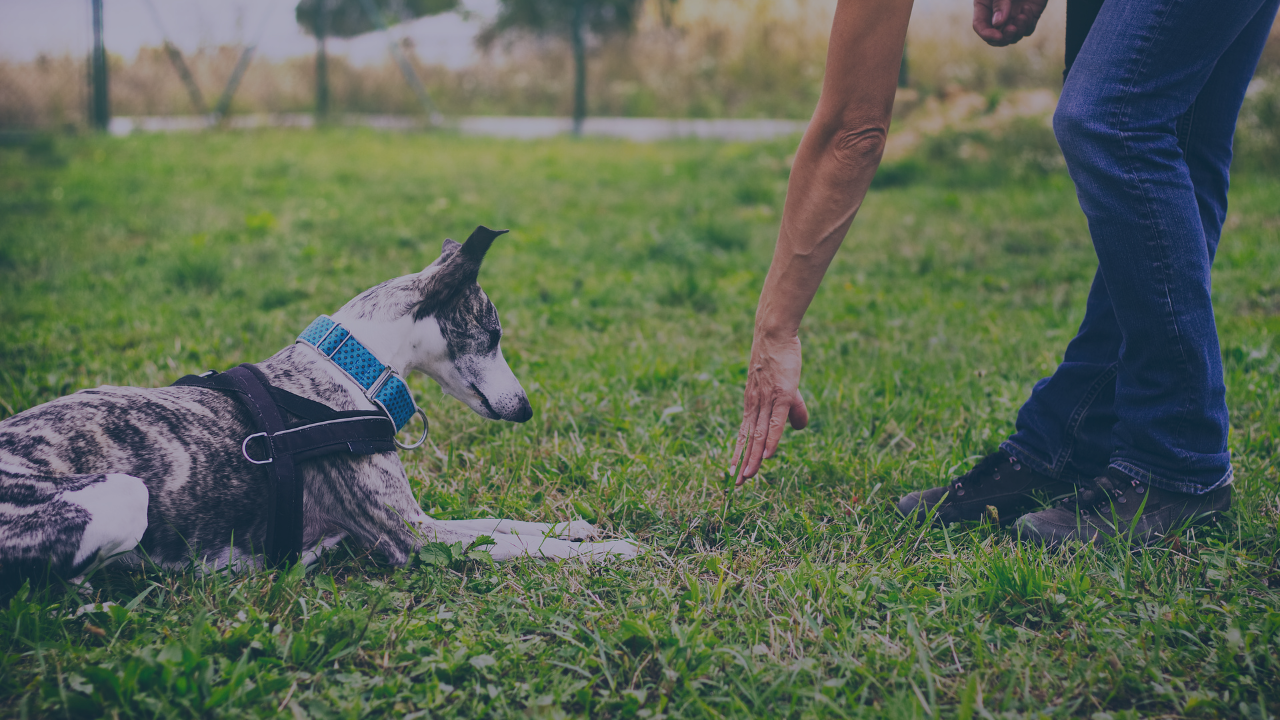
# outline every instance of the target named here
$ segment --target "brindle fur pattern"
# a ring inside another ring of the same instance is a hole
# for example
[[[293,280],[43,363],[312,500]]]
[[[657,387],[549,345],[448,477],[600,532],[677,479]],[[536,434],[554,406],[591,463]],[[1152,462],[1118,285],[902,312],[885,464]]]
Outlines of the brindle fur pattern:
[[[243,439],[256,430],[240,400],[226,393],[188,386],[149,389],[105,386],[54,400],[0,422],[0,576],[28,575],[45,562],[58,575],[71,578],[99,560],[106,550],[125,551],[121,559],[134,565],[148,559],[166,568],[259,566],[269,520],[266,513],[269,476],[265,467],[249,463],[240,450]],[[524,422],[531,414],[527,398],[501,356],[498,314],[476,282],[481,258],[497,233],[480,228],[464,246],[447,240],[441,256],[421,273],[381,283],[350,302],[334,316],[378,356],[403,374],[418,368],[483,416]],[[438,521],[427,516],[417,504],[397,453],[366,455],[338,454],[300,464],[298,474],[304,485],[304,560],[314,561],[319,551],[347,537],[397,566],[406,563],[425,539],[455,543],[490,534],[499,542],[491,551],[497,560],[527,554],[557,557],[635,555],[636,546],[626,541],[591,543],[564,542],[596,535],[596,529],[580,521],[557,526],[496,520]],[[291,345],[258,365],[273,385],[341,410],[374,409],[355,383],[309,346]],[[125,507],[145,495],[145,513]]]

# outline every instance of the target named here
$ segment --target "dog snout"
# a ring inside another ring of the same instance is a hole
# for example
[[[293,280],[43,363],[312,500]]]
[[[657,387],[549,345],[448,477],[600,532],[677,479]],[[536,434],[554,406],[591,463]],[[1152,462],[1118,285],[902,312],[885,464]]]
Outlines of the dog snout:
[[[526,395],[521,395],[514,411],[506,419],[519,423],[523,423],[529,420],[533,416],[531,405]]]

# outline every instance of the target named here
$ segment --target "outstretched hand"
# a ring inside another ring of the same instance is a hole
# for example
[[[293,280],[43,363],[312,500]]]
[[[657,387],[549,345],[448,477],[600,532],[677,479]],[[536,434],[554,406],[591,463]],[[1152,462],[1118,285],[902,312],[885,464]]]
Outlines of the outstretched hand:
[[[740,486],[744,481],[757,473],[763,460],[772,457],[776,451],[787,419],[795,430],[804,428],[808,421],[808,412],[798,388],[802,364],[799,338],[794,336],[780,340],[770,339],[758,330],[752,348],[745,397],[744,413],[729,471],[736,475],[735,484]]]
[[[1039,20],[1047,5],[1047,0],[974,0],[973,30],[988,44],[997,47],[1013,44],[1033,33]]]

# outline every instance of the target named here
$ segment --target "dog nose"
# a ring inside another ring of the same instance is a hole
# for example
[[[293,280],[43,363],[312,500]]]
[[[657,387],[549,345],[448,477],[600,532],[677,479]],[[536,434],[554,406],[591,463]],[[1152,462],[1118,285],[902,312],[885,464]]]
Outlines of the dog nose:
[[[529,420],[533,416],[531,405],[527,397],[522,395],[520,398],[519,404],[514,413],[508,419],[514,422],[523,423]]]

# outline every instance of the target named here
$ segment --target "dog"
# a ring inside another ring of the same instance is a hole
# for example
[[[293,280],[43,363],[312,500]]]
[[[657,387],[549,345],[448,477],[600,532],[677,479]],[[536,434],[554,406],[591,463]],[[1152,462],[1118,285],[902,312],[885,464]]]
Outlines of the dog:
[[[0,423],[0,575],[15,578],[50,570],[60,578],[74,578],[111,561],[135,567],[149,561],[169,570],[195,566],[201,571],[262,567],[269,524],[270,474],[249,452],[248,438],[256,431],[252,415],[233,393],[182,385],[159,388],[103,387],[81,391],[21,412]],[[482,260],[499,232],[480,227],[463,243],[445,239],[440,256],[419,273],[389,280],[358,295],[331,316],[382,364],[401,377],[412,371],[422,372],[483,418],[523,423],[533,416],[528,397],[501,353],[499,315],[477,281]],[[472,543],[487,535],[494,541],[486,548],[495,561],[525,556],[593,559],[634,557],[639,546],[628,540],[581,542],[601,534],[582,520],[551,524],[492,519],[445,521],[430,518],[416,502],[397,453],[352,454],[343,452],[298,464],[296,476],[302,483],[301,560],[309,565],[344,538],[377,553],[390,565],[403,566],[425,542]],[[254,366],[271,385],[338,411],[390,411],[368,399],[365,389],[316,347],[299,341]]]

